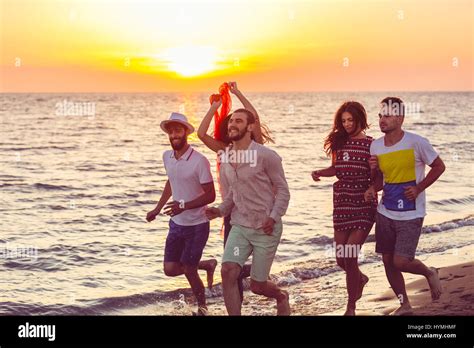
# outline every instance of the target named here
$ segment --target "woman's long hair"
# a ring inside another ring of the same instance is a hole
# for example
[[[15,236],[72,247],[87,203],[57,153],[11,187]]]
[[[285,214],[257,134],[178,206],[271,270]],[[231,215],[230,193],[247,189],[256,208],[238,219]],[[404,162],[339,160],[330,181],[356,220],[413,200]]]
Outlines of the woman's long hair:
[[[337,150],[342,148],[350,135],[346,131],[342,123],[342,115],[345,111],[352,115],[354,124],[356,129],[360,128],[361,132],[369,128],[366,111],[361,103],[354,101],[347,101],[342,104],[335,113],[333,126],[332,130],[325,139],[324,144],[324,150],[328,156],[334,156]]]

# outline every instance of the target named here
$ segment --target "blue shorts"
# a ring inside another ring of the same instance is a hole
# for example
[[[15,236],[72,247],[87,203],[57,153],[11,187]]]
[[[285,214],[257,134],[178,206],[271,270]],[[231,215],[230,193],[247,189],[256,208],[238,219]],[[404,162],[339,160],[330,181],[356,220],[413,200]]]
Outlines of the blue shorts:
[[[169,223],[169,232],[166,240],[164,262],[179,262],[185,265],[193,266],[197,266],[202,256],[203,251],[208,239],[210,228],[210,223],[206,222],[201,224],[190,226],[182,226],[177,224],[170,220]]]

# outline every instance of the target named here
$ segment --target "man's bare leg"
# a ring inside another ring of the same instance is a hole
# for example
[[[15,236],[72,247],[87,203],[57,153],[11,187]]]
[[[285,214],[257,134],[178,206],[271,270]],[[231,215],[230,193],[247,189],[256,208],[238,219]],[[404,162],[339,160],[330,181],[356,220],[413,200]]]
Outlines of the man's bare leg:
[[[190,285],[197,302],[198,306],[198,315],[205,315],[207,312],[207,308],[205,295],[204,286],[202,281],[198,274],[198,269],[196,266],[192,266],[184,265],[184,273]]]
[[[186,266],[178,262],[164,262],[164,273],[168,276],[173,277],[181,275],[185,275],[190,285],[194,295],[198,304],[198,314],[205,314],[207,311],[207,309],[205,297],[204,286],[197,272],[198,268],[201,269],[209,270],[213,260],[207,261],[201,261],[198,267],[192,266]],[[218,262],[214,260],[216,263]],[[213,268],[215,269],[215,265]]]
[[[383,254],[383,259],[385,271],[388,280],[391,286],[401,305],[398,309],[391,313],[391,315],[407,315],[412,314],[412,308],[407,295],[406,291],[405,282],[401,271],[396,268],[393,262],[393,254]]]
[[[241,303],[238,285],[238,279],[241,272],[241,268],[239,264],[232,262],[223,262],[221,272],[224,299],[227,311],[229,315],[234,316],[241,316]]]
[[[276,299],[277,301],[277,315],[281,316],[290,315],[291,312],[289,304],[289,295],[287,291],[280,289],[277,285],[270,281],[259,282],[251,279],[250,288],[253,293]]]
[[[442,289],[437,270],[433,267],[429,268],[419,260],[415,259],[411,259],[396,255],[394,257],[394,264],[397,269],[402,272],[406,272],[425,276],[427,280],[431,290],[431,295],[433,300],[438,300],[442,292]]]
[[[208,260],[200,261],[199,264],[198,269],[205,270],[206,270],[207,274],[207,284],[209,289],[211,289],[213,284],[213,280],[214,274],[217,264],[217,260],[215,259],[212,259]]]
[[[213,286],[213,278],[216,266],[217,266],[217,260],[213,259],[208,260],[200,261],[198,265],[198,270],[205,270],[207,273],[207,282],[209,289]],[[185,273],[183,265],[179,262],[164,262],[164,268],[165,274],[172,277],[182,275]]]

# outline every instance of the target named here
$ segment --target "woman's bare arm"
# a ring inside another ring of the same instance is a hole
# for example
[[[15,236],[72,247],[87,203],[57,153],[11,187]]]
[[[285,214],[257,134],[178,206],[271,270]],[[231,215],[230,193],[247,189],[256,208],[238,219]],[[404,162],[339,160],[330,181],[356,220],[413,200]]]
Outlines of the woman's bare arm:
[[[250,111],[254,114],[255,118],[255,126],[252,133],[253,133],[255,141],[260,144],[263,144],[263,138],[261,130],[261,126],[259,116],[256,110],[249,100],[248,100],[238,88],[236,82],[229,82],[230,89],[231,93],[232,93],[237,96],[237,97],[244,107],[246,109]]]
[[[212,104],[202,121],[198,129],[197,133],[199,138],[208,148],[217,153],[219,151],[225,149],[226,145],[221,141],[215,139],[209,135],[207,133],[214,115],[222,103],[221,99],[220,101],[214,102]]]

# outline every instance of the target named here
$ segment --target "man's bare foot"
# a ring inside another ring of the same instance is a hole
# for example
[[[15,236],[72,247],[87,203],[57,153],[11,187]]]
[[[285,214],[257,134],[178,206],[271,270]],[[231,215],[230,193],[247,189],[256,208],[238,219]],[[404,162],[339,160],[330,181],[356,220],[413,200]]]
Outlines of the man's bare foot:
[[[209,289],[211,289],[213,285],[213,281],[214,273],[217,265],[217,261],[216,259],[212,259],[208,261],[209,265],[209,267],[210,268],[206,269],[207,275],[207,284]]]
[[[408,303],[406,303],[402,305],[397,309],[389,314],[389,315],[394,316],[404,316],[413,315],[413,310],[410,304]]]
[[[439,299],[442,292],[442,287],[439,278],[438,271],[435,267],[430,267],[429,269],[431,272],[431,276],[430,274],[427,278],[431,291],[431,296],[433,301]]]
[[[289,303],[289,294],[286,290],[282,290],[283,296],[279,299],[277,299],[277,315],[280,316],[289,316],[291,313],[291,311]]]
[[[193,312],[193,316],[206,316],[208,315],[208,311],[207,307],[203,306],[202,306],[198,307],[198,308],[197,312]]]
[[[365,274],[361,273],[361,279],[359,293],[357,297],[357,301],[358,300],[362,297],[364,286],[368,283],[369,279]]]

